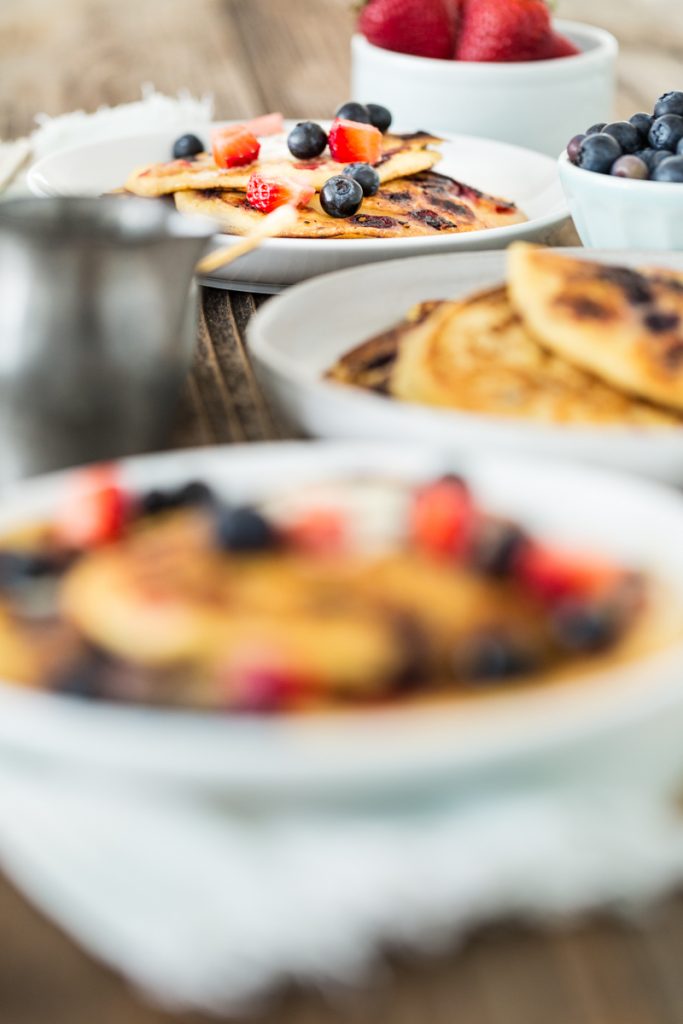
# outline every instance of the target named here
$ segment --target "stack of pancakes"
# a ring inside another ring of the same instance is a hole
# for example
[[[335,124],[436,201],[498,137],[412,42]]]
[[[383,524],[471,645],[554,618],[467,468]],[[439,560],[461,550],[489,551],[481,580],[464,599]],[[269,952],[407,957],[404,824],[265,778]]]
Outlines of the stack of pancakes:
[[[347,353],[327,374],[335,381],[376,391],[399,399],[483,414],[549,423],[621,425],[635,427],[680,426],[683,409],[683,274],[668,270],[633,270],[574,258],[519,242],[509,249],[507,285],[473,295],[461,301],[426,303],[412,309],[403,323]]]
[[[183,212],[201,214],[216,219],[224,231],[238,235],[249,234],[265,216],[247,203],[246,190],[251,174],[258,173],[277,180],[283,178],[297,179],[315,188],[316,196],[299,212],[298,223],[284,236],[304,238],[343,238],[408,237],[472,231],[522,222],[527,218],[509,201],[490,196],[432,170],[442,157],[433,147],[442,141],[426,132],[383,136],[383,154],[376,168],[382,185],[374,196],[366,197],[356,216],[343,219],[332,218],[321,209],[318,194],[327,180],[343,172],[344,167],[327,155],[308,161],[299,161],[289,155],[274,159],[260,159],[247,166],[224,169],[217,166],[210,154],[145,166],[134,171],[125,183],[125,191],[146,197],[174,196],[177,208]],[[286,141],[283,135],[281,149],[286,153]]]

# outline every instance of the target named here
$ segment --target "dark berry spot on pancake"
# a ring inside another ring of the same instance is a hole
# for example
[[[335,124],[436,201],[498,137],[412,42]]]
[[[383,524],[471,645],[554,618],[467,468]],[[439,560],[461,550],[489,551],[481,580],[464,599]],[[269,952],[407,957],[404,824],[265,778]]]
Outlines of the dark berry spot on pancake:
[[[606,281],[619,287],[629,302],[634,305],[649,303],[653,297],[651,284],[644,276],[636,271],[626,267],[602,267],[597,270],[597,277],[601,280]]]
[[[411,200],[411,191],[398,191],[394,192],[383,190],[383,197],[388,200],[398,202],[406,202]]]
[[[644,322],[648,329],[655,333],[663,333],[675,329],[680,323],[680,317],[675,313],[668,313],[654,312],[647,315]]]
[[[612,311],[597,301],[582,295],[569,294],[560,296],[555,300],[557,304],[566,308],[575,315],[577,319],[594,320],[607,320],[612,319],[614,315]]]
[[[475,215],[471,209],[450,199],[444,199],[436,198],[433,203],[440,208],[454,215],[463,220],[472,221],[475,219]]]
[[[388,230],[397,226],[399,222],[394,218],[387,216],[378,216],[359,214],[349,219],[350,223],[354,223],[360,226],[364,226],[384,230]]]
[[[454,225],[434,210],[426,209],[428,210],[420,210],[410,215],[412,219],[425,224],[437,231],[452,228]]]

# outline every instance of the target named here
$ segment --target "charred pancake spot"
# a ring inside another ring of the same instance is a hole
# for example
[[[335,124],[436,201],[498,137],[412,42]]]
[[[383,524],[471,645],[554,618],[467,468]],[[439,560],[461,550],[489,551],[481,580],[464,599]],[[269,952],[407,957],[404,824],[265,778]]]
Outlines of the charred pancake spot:
[[[394,350],[386,352],[380,353],[366,363],[366,370],[375,370],[390,366],[396,360],[396,351],[394,347]]]
[[[399,222],[394,218],[387,216],[378,216],[359,214],[349,219],[349,223],[383,230],[387,230],[399,226]]]
[[[471,221],[475,220],[475,216],[472,210],[468,207],[449,199],[435,198],[434,203],[440,208],[464,220]]]
[[[647,328],[655,333],[663,333],[674,329],[680,325],[680,317],[675,313],[662,313],[654,312],[647,315],[644,321]]]
[[[410,215],[412,219],[427,225],[437,231],[451,228],[455,226],[449,221],[434,210],[429,209],[425,210],[420,210]]]
[[[390,191],[382,190],[383,197],[390,201],[401,202],[405,202],[410,201],[411,197],[410,191],[398,191],[394,192]]]
[[[683,293],[683,283],[680,279],[659,275],[658,275],[651,278],[652,283],[664,286],[665,287],[678,293]]]
[[[602,267],[597,270],[597,277],[602,280],[618,286],[629,302],[634,305],[644,304],[652,301],[653,296],[651,284],[644,276],[636,271],[626,267]]]
[[[564,307],[576,316],[577,319],[584,320],[599,320],[606,321],[614,318],[613,312],[608,308],[599,302],[586,296],[569,294],[571,295],[561,295],[555,300],[556,304]]]

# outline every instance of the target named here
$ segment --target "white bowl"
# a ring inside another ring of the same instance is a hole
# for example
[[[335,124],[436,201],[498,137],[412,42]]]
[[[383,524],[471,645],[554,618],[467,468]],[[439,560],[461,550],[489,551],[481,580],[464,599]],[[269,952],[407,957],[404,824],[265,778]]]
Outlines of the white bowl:
[[[571,137],[595,122],[612,120],[618,42],[610,33],[586,24],[557,20],[555,28],[570,38],[583,52],[578,56],[551,60],[513,63],[484,63],[428,59],[377,48],[359,34],[352,39],[352,95],[355,100],[385,104],[392,112],[398,129],[414,130],[416,126],[438,125],[447,130],[509,142],[557,156]]]
[[[580,169],[570,162],[565,151],[559,159],[560,176],[577,230],[585,246],[598,248],[683,251],[683,183],[673,183],[625,179]]]

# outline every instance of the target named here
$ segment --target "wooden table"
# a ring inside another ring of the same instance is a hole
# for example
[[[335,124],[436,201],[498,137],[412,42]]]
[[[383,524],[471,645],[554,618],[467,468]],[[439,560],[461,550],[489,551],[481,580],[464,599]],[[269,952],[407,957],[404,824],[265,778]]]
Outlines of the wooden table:
[[[114,4],[107,0],[2,0],[0,7],[0,139],[29,131],[35,111],[56,113],[137,98],[140,81],[152,81],[161,90],[213,91],[219,117],[239,117],[276,109],[290,115],[325,116],[347,96],[348,42],[352,21],[346,0],[151,0]],[[671,1024],[683,1021],[683,898],[671,899],[637,925],[599,918],[543,932],[509,924],[478,933],[462,948],[427,960],[391,961],[390,971],[370,980],[363,992],[331,1001],[309,992],[290,991],[256,1019],[256,1024],[326,1024],[334,1022],[413,1024]],[[169,1018],[148,1007],[117,978],[80,952],[0,878],[0,1024],[160,1024]],[[244,346],[245,326],[262,297],[206,289],[203,293],[198,355],[171,443],[185,445],[268,439],[282,436],[256,386]],[[619,114],[649,107],[659,93],[682,83],[683,13],[667,0],[563,0],[561,14],[597,20],[623,34]]]

